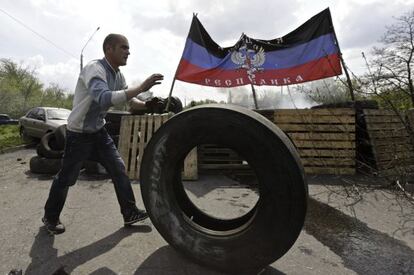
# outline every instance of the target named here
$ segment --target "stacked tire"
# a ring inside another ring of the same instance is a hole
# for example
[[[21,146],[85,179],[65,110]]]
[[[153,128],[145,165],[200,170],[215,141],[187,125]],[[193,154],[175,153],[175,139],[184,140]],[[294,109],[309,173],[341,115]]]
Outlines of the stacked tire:
[[[37,156],[32,157],[30,161],[30,172],[37,174],[56,174],[60,170],[61,166],[61,160],[63,156],[66,136],[66,125],[62,125],[53,132],[49,132],[44,135],[41,139],[39,143],[36,148]]]

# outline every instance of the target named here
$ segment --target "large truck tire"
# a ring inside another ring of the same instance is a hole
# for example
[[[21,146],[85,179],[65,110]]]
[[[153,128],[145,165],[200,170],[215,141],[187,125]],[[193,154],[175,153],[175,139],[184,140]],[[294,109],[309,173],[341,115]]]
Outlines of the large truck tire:
[[[31,172],[37,174],[53,174],[51,175],[57,174],[57,173],[61,168],[61,159],[52,159],[36,156],[35,156],[30,159],[30,164],[29,162]]]
[[[222,271],[240,274],[255,274],[285,254],[292,246],[300,234],[305,219],[307,203],[308,191],[304,176],[304,171],[295,148],[287,136],[275,125],[259,114],[241,107],[216,104],[193,107],[176,115],[160,127],[146,146],[141,164],[140,175],[142,197],[152,223],[167,242],[176,249],[198,263]],[[208,215],[194,205],[185,192],[181,179],[181,170],[184,159],[191,149],[201,144],[216,144],[231,148],[246,160],[254,171],[258,180],[259,198],[255,206],[243,216],[233,219],[221,219]]]

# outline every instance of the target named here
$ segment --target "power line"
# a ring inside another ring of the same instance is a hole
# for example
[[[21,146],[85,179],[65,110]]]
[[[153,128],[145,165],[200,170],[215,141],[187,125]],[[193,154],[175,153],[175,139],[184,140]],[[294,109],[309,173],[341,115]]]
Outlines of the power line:
[[[76,58],[73,54],[62,48],[44,36],[34,30],[18,19],[13,16],[2,9],[0,7],[0,11],[9,17],[13,20],[27,29],[33,33],[49,43],[61,51],[70,56]]]

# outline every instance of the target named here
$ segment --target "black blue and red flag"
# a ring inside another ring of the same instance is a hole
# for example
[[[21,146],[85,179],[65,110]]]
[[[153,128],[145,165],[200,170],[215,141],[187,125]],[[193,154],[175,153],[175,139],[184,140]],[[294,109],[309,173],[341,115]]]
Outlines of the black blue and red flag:
[[[253,39],[243,34],[237,43],[233,46],[224,48],[219,46],[210,36],[196,16],[193,17],[190,29],[181,60],[177,69],[176,79],[183,81],[207,86],[220,87],[232,87],[250,84],[259,85],[284,85],[295,84],[315,80],[342,74],[340,62],[340,52],[337,44],[329,8],[327,8],[307,21],[295,30],[282,37],[270,40]]]

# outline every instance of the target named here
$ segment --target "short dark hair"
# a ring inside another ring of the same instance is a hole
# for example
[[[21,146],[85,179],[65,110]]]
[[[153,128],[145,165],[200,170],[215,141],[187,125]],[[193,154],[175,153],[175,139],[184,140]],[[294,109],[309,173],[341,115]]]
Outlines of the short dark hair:
[[[106,49],[108,46],[113,48],[122,36],[123,38],[124,36],[120,34],[116,34],[112,33],[108,35],[107,35],[105,39],[104,38],[103,47],[104,54],[106,51]]]

